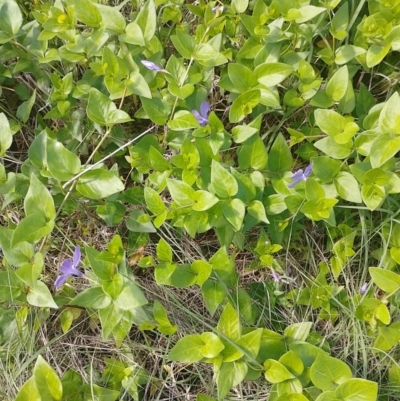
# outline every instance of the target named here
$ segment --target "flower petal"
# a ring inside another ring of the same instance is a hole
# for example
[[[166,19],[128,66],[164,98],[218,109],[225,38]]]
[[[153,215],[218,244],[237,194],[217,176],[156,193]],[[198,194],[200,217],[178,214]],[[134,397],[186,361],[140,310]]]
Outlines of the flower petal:
[[[193,110],[192,113],[195,117],[201,126],[204,126],[208,124],[208,119],[201,116],[197,110]]]
[[[201,103],[200,110],[200,115],[206,119],[208,123],[208,116],[210,109],[210,105],[208,101],[204,101]]]
[[[73,263],[72,259],[66,259],[68,260],[64,260],[62,263],[60,271],[61,271],[61,274],[65,275],[65,274],[69,275],[74,266],[73,267]]]
[[[70,275],[79,276],[77,277],[82,277],[85,275],[82,272],[74,267],[70,270]]]
[[[312,170],[313,164],[312,162],[309,166],[307,166],[304,172],[305,179],[306,178],[307,178],[312,174]]]
[[[60,274],[56,279],[54,283],[55,288],[57,289],[62,285],[65,283],[69,276],[68,274],[62,275],[64,274]]]
[[[299,179],[287,185],[288,188],[292,188],[299,184],[299,183],[303,181],[303,179]]]
[[[291,179],[294,180],[303,180],[304,178],[303,170],[301,169],[300,169],[292,175]]]
[[[80,246],[76,246],[74,251],[73,258],[73,266],[76,267],[79,265],[81,258]]]
[[[160,71],[164,69],[153,62],[146,60],[141,60],[141,63],[148,69],[154,71]]]

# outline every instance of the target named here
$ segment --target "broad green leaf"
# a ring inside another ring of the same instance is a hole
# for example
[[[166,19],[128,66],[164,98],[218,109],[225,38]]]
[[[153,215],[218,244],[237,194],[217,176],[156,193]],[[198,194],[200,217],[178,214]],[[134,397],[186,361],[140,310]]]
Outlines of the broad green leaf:
[[[340,47],[336,50],[335,57],[335,63],[339,65],[342,65],[347,63],[354,58],[360,55],[360,54],[364,54],[367,52],[364,48],[352,45],[345,45]]]
[[[112,34],[123,34],[126,24],[126,20],[124,16],[118,11],[118,7],[107,6],[100,4],[96,4],[96,6],[100,12],[104,26],[107,31]]]
[[[201,65],[211,67],[218,66],[227,63],[228,59],[221,53],[215,50],[210,44],[206,43],[201,43],[203,44],[199,44],[195,47],[193,56],[196,61]]]
[[[245,142],[245,141],[259,131],[257,130],[259,129],[246,125],[237,125],[239,126],[235,126],[232,130],[232,138],[235,143],[241,143]]]
[[[230,63],[228,66],[228,75],[237,92],[240,93],[246,92],[247,90],[251,89],[257,85],[257,80],[254,75],[254,74],[249,68],[244,65],[236,63]]]
[[[234,362],[223,362],[218,372],[216,380],[218,389],[218,399],[221,400],[229,393],[230,389],[236,386],[242,382],[245,378],[248,370],[248,366],[246,362],[242,361],[238,361]]]
[[[146,205],[149,210],[156,215],[162,214],[166,209],[166,207],[163,201],[160,196],[156,191],[149,187],[145,187],[144,190],[144,194]]]
[[[241,348],[249,355],[253,358],[255,359],[259,353],[261,341],[261,337],[263,332],[263,329],[259,328],[252,331],[240,337],[235,343]]]
[[[236,123],[242,121],[245,117],[247,115],[251,113],[253,108],[259,104],[261,94],[259,89],[253,89],[245,92],[238,96],[233,102],[230,109],[229,114],[229,121],[232,123]]]
[[[268,88],[275,86],[283,81],[293,72],[293,68],[289,65],[281,63],[265,63],[258,66],[257,67],[254,72],[258,82]]]
[[[44,265],[44,261],[42,253],[37,252],[34,258],[33,263],[25,263],[15,272],[18,277],[28,286],[33,287],[40,276],[42,272]]]
[[[306,401],[310,400],[304,395],[299,393],[293,393],[289,394],[285,394],[279,397],[276,401]],[[319,400],[319,397],[318,400],[319,401],[330,401],[327,399],[325,400]],[[329,400],[331,401],[337,401],[339,400],[335,400]]]
[[[122,203],[118,202],[107,201],[104,205],[100,205],[96,208],[96,212],[106,223],[109,226],[117,225],[124,219],[126,210],[125,206]]]
[[[191,84],[186,84],[182,86],[177,85],[179,84],[173,83],[168,84],[168,89],[171,94],[181,99],[185,99],[191,95],[194,91],[195,87]]]
[[[131,279],[125,278],[123,287],[114,301],[115,306],[116,306],[122,310],[132,310],[140,307],[146,305],[148,301],[139,286],[134,282]]]
[[[242,329],[240,323],[239,316],[235,308],[228,302],[225,307],[220,317],[217,327],[218,332],[223,334],[232,340],[237,340],[240,338]]]
[[[175,203],[180,207],[192,206],[195,202],[196,196],[196,191],[189,185],[182,181],[170,179],[167,179],[167,186]]]
[[[47,154],[47,166],[49,171],[52,176],[58,180],[62,181],[66,181],[70,179],[80,172],[81,164],[79,157],[74,153],[70,151],[62,145],[62,143],[52,139],[47,138],[47,146],[46,150]]]
[[[196,283],[197,277],[196,273],[192,271],[190,264],[183,264],[181,265],[177,265],[175,269],[170,276],[169,280],[169,284],[177,288],[186,288]]]
[[[184,131],[190,129],[198,128],[199,127],[199,123],[193,114],[187,111],[178,111],[174,116],[173,120],[168,121],[168,127],[173,130],[178,131]]]
[[[102,338],[107,339],[112,333],[114,329],[119,323],[123,316],[124,312],[115,306],[113,302],[107,307],[99,310],[98,312],[102,328]]]
[[[25,382],[19,391],[16,398],[15,397],[15,401],[42,401],[39,391],[36,385],[35,379],[33,376]],[[1,14],[1,10],[0,8],[0,12]]]
[[[212,272],[212,268],[211,264],[203,260],[195,260],[191,265],[191,267],[192,271],[196,273],[197,275],[196,283],[200,286],[202,286],[208,279]]]
[[[156,248],[156,252],[158,260],[163,262],[167,262],[171,263],[172,261],[173,254],[172,253],[172,249],[168,243],[162,238],[161,238],[158,243]]]
[[[147,0],[145,4],[141,9],[138,14],[135,21],[142,31],[145,42],[150,42],[153,38],[156,30],[157,24],[156,8],[154,0]]]
[[[335,176],[334,181],[335,187],[340,197],[350,202],[361,203],[362,201],[359,185],[355,177],[351,174],[345,171],[341,171]]]
[[[14,231],[12,239],[12,246],[14,247],[24,242],[33,243],[37,242],[42,238],[50,234],[54,227],[54,220],[47,220],[43,214],[39,213],[33,213],[21,220]]]
[[[286,171],[291,171],[293,161],[291,152],[287,143],[285,139],[282,134],[278,134],[270,150],[268,160],[268,167],[271,172],[280,174]]]
[[[315,147],[334,159],[344,159],[348,157],[352,152],[353,144],[352,139],[346,143],[342,144],[337,143],[334,138],[330,137],[326,137],[321,139],[314,143]]]
[[[178,341],[176,345],[172,349],[168,355],[168,360],[186,363],[191,363],[199,361],[204,358],[201,351],[204,344],[202,340],[201,335],[194,334],[192,335],[188,335]]]
[[[284,365],[277,361],[272,359],[268,359],[264,362],[265,372],[265,376],[266,380],[273,384],[280,383],[295,377],[290,373]]]
[[[132,71],[127,79],[124,81],[125,87],[133,93],[142,97],[151,99],[152,97],[151,91],[148,84],[145,79],[139,72],[133,71]]]
[[[196,211],[204,211],[209,209],[219,202],[219,199],[209,192],[201,190],[195,192],[195,202],[192,206],[192,209]]]
[[[1,31],[12,37],[17,34],[23,22],[23,16],[21,12],[17,2],[13,0],[7,0],[1,2],[0,13],[0,23]]]
[[[56,373],[46,361],[39,355],[34,367],[33,374],[34,379],[38,390],[42,399],[55,400],[61,400],[63,393],[63,387],[60,379]]]
[[[253,135],[253,136],[246,140],[243,144],[238,150],[238,160],[240,168],[245,169],[251,168],[255,170],[263,170],[266,166],[268,162],[268,154],[265,146],[261,138],[257,135]]]
[[[90,27],[95,28],[99,27],[99,26],[102,21],[102,16],[100,12],[93,2],[89,0],[68,0],[66,4],[74,6],[74,14],[77,19],[82,22],[86,25]]]
[[[79,293],[76,297],[71,300],[69,304],[97,310],[105,308],[109,306],[112,300],[110,296],[105,293],[102,288],[97,286],[98,287],[92,287],[85,290]]]
[[[248,6],[249,2],[249,0],[232,0],[231,5],[232,9],[235,13],[240,14],[245,12]]]
[[[30,185],[27,193],[24,200],[24,209],[27,217],[33,214],[38,214],[44,217],[47,222],[54,219],[56,214],[55,209],[53,198],[49,191],[41,181],[33,174],[32,174],[30,178]]]
[[[245,214],[245,205],[241,200],[236,198],[231,200],[225,200],[222,204],[222,208],[224,217],[226,218],[228,222],[232,224],[232,225],[236,231],[240,231],[243,221]]]
[[[310,370],[310,377],[314,385],[323,391],[334,390],[338,384],[344,383],[347,380],[352,378],[352,374],[351,370],[348,365],[344,362],[337,359],[324,354],[320,354],[315,361],[312,366]]]
[[[96,276],[101,280],[110,280],[115,273],[115,269],[113,263],[97,259],[101,253],[90,247],[85,247],[85,253],[89,261],[89,264]]]
[[[195,51],[196,43],[194,39],[191,35],[181,33],[178,35],[171,35],[171,37],[170,38],[174,46],[178,52],[181,56],[187,59],[190,59]]]
[[[298,11],[300,15],[295,17],[295,22],[299,24],[301,24],[310,20],[314,18],[318,15],[326,11],[327,10],[323,7],[319,7],[311,5],[305,5],[296,10],[297,11]]]
[[[261,201],[255,200],[247,207],[247,209],[248,213],[252,216],[261,221],[269,225],[269,221],[266,215],[265,208]]]
[[[382,45],[377,43],[373,43],[369,48],[367,52],[366,59],[366,64],[368,68],[371,68],[379,64],[384,58],[388,53],[390,50],[390,45]]]
[[[35,89],[32,95],[28,100],[24,102],[18,107],[16,115],[22,122],[26,123],[28,120],[32,109],[36,99],[36,89]],[[1,12],[4,7],[4,5],[0,11],[0,15],[2,13]]]
[[[161,99],[155,97],[151,99],[146,99],[148,98],[140,97],[143,108],[150,120],[159,125],[164,125],[168,118],[171,110],[171,106],[165,101]]]
[[[52,296],[47,286],[41,281],[37,281],[33,287],[30,287],[29,291],[27,295],[27,300],[30,305],[45,308],[45,307],[50,308],[58,309],[57,305],[54,301]]]
[[[201,290],[204,302],[210,315],[213,316],[218,307],[226,297],[226,291],[223,285],[219,282],[208,279],[202,286]]]
[[[0,113],[0,130],[1,134],[0,139],[0,157],[3,156],[10,147],[12,143],[13,139],[12,132],[7,118],[4,113]]]
[[[337,101],[341,100],[345,94],[348,86],[349,76],[348,70],[347,66],[343,66],[336,71],[330,79],[326,87],[326,93],[332,100]]]
[[[238,186],[237,182],[231,173],[226,170],[221,164],[214,160],[212,160],[211,167],[211,183],[213,187],[216,194],[221,198],[227,198],[236,195],[238,190]]]
[[[113,194],[124,190],[124,185],[120,179],[113,172],[102,169],[94,169],[89,171],[82,175],[79,179],[76,187],[77,191],[87,198],[92,199],[99,199],[106,198]]]
[[[290,350],[284,354],[279,358],[279,362],[283,364],[291,373],[297,376],[299,376],[303,373],[304,369],[304,365],[301,359],[293,350]]]
[[[385,191],[384,187],[376,184],[363,184],[361,190],[361,194],[363,201],[370,210],[374,210],[379,207],[382,203],[385,197]]]
[[[119,273],[115,273],[111,279],[112,280],[103,281],[102,286],[103,291],[108,295],[114,300],[119,296],[124,286],[124,280],[123,276]]]
[[[391,135],[396,134],[400,134],[400,95],[395,91],[390,98],[385,104],[379,116],[379,126],[382,132]]]
[[[372,280],[380,289],[388,293],[392,293],[396,291],[400,288],[400,275],[388,270],[376,267],[370,267],[369,270]]]
[[[378,393],[378,384],[364,379],[354,378],[356,379],[350,379],[340,384],[335,391],[335,395],[338,399],[346,401],[376,401]]]
[[[153,315],[155,319],[159,325],[158,330],[163,333],[172,335],[173,334],[177,331],[178,327],[178,326],[172,324],[169,319],[165,308],[159,301],[155,300],[154,302],[153,309]],[[159,330],[161,326],[163,331]]]
[[[138,24],[134,21],[128,24],[125,28],[125,33],[122,34],[118,36],[119,41],[125,43],[133,44],[134,45],[145,46],[145,41],[144,39],[142,30]],[[133,86],[130,82],[128,86]]]
[[[202,340],[204,344],[201,348],[201,352],[204,357],[209,358],[213,358],[217,357],[224,348],[224,346],[222,342],[216,334],[209,332],[205,332],[201,334],[201,340]]]
[[[312,326],[312,322],[303,322],[301,323],[296,323],[292,324],[285,329],[284,332],[284,336],[286,339],[288,343],[290,343],[298,341],[304,341],[306,340],[308,336]]]
[[[126,225],[129,230],[134,232],[141,233],[153,233],[157,231],[151,222],[152,221],[143,222],[137,221],[144,216],[144,212],[143,211],[139,209],[134,209],[130,214],[127,220],[126,221]]]

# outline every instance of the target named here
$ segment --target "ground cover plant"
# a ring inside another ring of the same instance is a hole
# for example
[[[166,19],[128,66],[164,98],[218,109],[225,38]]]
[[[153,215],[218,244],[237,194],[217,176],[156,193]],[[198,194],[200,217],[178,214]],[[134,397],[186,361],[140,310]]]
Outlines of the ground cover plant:
[[[88,0],[24,1],[0,0],[0,256],[0,399],[21,401],[164,400],[379,401],[400,400],[400,268],[400,186],[399,167],[400,133],[399,59],[400,43],[400,0],[235,0],[228,2],[145,0],[104,1]]]

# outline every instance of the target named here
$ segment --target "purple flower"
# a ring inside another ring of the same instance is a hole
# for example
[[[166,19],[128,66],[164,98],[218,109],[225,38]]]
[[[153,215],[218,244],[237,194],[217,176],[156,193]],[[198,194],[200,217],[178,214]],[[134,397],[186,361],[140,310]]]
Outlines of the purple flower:
[[[272,271],[272,276],[275,283],[279,282],[280,280],[280,278],[278,274],[274,271]]]
[[[227,7],[222,6],[218,5],[220,6],[216,6],[212,8],[212,12],[215,13],[218,11],[220,11],[222,14],[222,12],[227,10]]]
[[[66,282],[67,279],[72,276],[77,276],[82,277],[85,275],[77,269],[80,262],[81,256],[80,247],[76,246],[74,251],[73,258],[71,259],[64,260],[61,265],[60,274],[56,279],[54,284],[57,289]]]
[[[201,104],[200,109],[200,114],[197,110],[193,110],[192,113],[195,117],[201,126],[206,126],[208,123],[208,116],[210,109],[210,105],[207,101],[203,101]]]
[[[295,172],[291,178],[291,179],[295,181],[287,185],[288,188],[292,188],[300,183],[300,182],[305,181],[311,175],[312,171],[313,163],[310,164],[310,165],[306,167],[305,171],[303,173],[303,169],[300,169],[296,172]]]
[[[368,284],[366,281],[361,288],[360,290],[360,294],[363,295],[365,294],[367,290]]]
[[[141,63],[148,69],[154,71],[161,71],[164,69],[153,62],[146,60],[141,60]]]

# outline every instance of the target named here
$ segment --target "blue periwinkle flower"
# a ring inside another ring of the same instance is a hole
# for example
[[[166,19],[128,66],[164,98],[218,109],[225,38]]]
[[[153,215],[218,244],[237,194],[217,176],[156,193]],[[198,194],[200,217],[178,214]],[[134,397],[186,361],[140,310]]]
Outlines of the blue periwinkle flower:
[[[289,188],[292,188],[297,185],[301,182],[306,180],[312,173],[313,162],[310,165],[306,167],[305,171],[303,173],[303,169],[300,169],[296,172],[295,172],[291,178],[294,181],[286,186]]]
[[[192,113],[195,117],[201,126],[206,126],[208,123],[208,115],[210,110],[210,106],[209,102],[205,101],[204,100],[201,104],[200,109],[200,114],[197,110],[193,110]]]
[[[277,283],[280,281],[280,278],[278,274],[274,271],[272,271],[272,274],[273,280],[276,284]]]
[[[141,60],[141,63],[148,69],[154,71],[160,71],[164,69],[153,62],[146,60]]]
[[[361,288],[360,290],[360,294],[363,295],[365,294],[367,290],[368,284],[366,281]]]
[[[80,247],[76,246],[74,251],[73,258],[71,259],[64,260],[61,265],[60,274],[56,279],[54,284],[57,289],[66,282],[69,277],[74,276],[82,277],[85,275],[77,269],[81,259]]]

